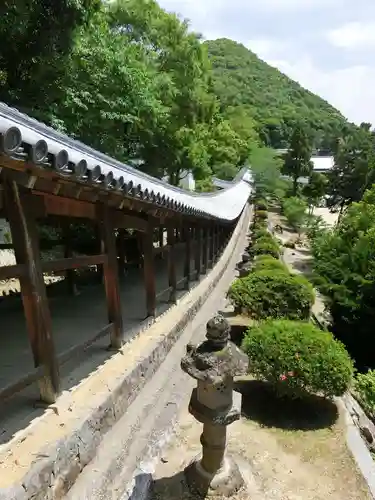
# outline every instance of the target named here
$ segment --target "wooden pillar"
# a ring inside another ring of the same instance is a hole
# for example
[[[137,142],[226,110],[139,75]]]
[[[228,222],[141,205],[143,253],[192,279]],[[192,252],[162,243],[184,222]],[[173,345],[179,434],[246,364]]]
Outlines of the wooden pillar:
[[[155,268],[154,262],[153,239],[153,225],[149,222],[148,228],[146,232],[142,234],[142,241],[144,261],[143,263],[144,273],[144,278],[146,297],[146,301],[147,317],[156,317],[156,291]]]
[[[185,226],[183,232],[184,230],[185,250],[184,269],[185,285],[186,289],[189,289],[190,285],[191,271],[191,229],[189,226]]]
[[[15,181],[10,180],[5,183],[5,200],[7,212],[7,216],[10,226],[16,259],[18,264],[24,264],[26,273],[20,280],[21,292],[28,333],[34,360],[35,367],[43,366],[44,374],[39,380],[40,397],[42,402],[48,404],[54,403],[60,391],[60,380],[58,364],[55,351],[52,333],[52,324],[44,280],[42,271],[37,226],[33,213],[33,198],[31,194],[19,188]]]
[[[202,274],[206,274],[208,266],[208,262],[209,238],[209,229],[205,226],[202,231],[203,233],[203,248],[202,269]]]
[[[215,227],[213,222],[211,226],[209,229],[210,238],[209,253],[209,260],[212,268],[213,266],[214,268],[215,260]]]
[[[218,259],[219,255],[219,242],[218,238],[219,234],[218,231],[219,229],[217,223],[216,225],[215,223],[213,232],[214,236],[214,262],[216,263]]]
[[[126,273],[126,241],[125,237],[126,231],[125,229],[118,229],[117,240],[118,262],[118,267],[119,275],[120,279],[123,279]]]
[[[195,241],[195,246],[194,250],[195,256],[195,265],[196,277],[198,280],[202,270],[201,262],[202,260],[202,230],[197,224],[194,229]]]
[[[111,212],[108,206],[104,204],[97,204],[97,216],[99,231],[101,239],[103,251],[107,255],[107,259],[103,266],[104,282],[107,302],[108,318],[109,322],[114,324],[111,335],[111,348],[116,349],[120,349],[123,344],[123,325],[121,307],[121,302],[119,284],[119,278],[117,258],[115,229],[112,222]]]
[[[72,235],[69,220],[65,220],[63,224],[63,228],[64,242],[65,245],[64,250],[64,258],[69,258],[73,256],[72,247]],[[76,273],[74,269],[69,269],[65,271],[65,275],[67,286],[68,293],[71,295],[78,295],[78,292],[75,281]]]
[[[161,250],[164,246],[164,227],[159,227],[159,246]]]
[[[177,286],[176,263],[176,254],[175,250],[176,234],[175,228],[168,226],[167,229],[167,236],[169,249],[168,256],[168,277],[169,287],[171,287],[170,298],[170,302],[176,302],[177,296]]]

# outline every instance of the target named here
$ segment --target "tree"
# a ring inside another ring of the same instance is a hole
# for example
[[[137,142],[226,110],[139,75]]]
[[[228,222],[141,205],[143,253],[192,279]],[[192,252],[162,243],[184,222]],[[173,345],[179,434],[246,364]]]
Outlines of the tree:
[[[316,172],[311,172],[308,183],[303,188],[302,192],[308,201],[310,214],[314,213],[313,212],[313,208],[318,205],[320,201],[324,195],[326,191],[327,182],[327,178],[323,174]]]
[[[283,169],[283,173],[291,177],[293,181],[293,195],[297,195],[298,182],[298,178],[305,176],[310,176],[313,168],[311,160],[312,148],[307,134],[304,128],[299,125],[294,128],[291,139],[289,148],[285,158]]]
[[[217,107],[216,99],[210,92],[210,75],[208,58],[198,35],[189,31],[188,22],[180,20],[177,16],[166,12],[153,0],[118,0],[108,6],[113,29],[127,34],[133,44],[142,48],[156,68],[165,78],[160,88],[160,96],[168,112],[163,122],[139,131],[139,155],[144,161],[142,168],[153,175],[160,177],[167,175],[171,183],[177,186],[185,170],[192,170],[196,177],[201,178],[211,174],[208,166],[209,156],[205,150],[205,142],[199,139],[199,133],[205,136],[209,129]]]
[[[264,147],[255,147],[251,152],[249,161],[255,184],[258,196],[262,197],[273,196],[275,192],[280,186],[280,174],[282,166],[282,160],[273,149]]]
[[[295,229],[299,234],[303,226],[306,221],[307,204],[302,198],[298,197],[291,197],[284,200],[283,205],[283,212],[290,226]]]
[[[73,45],[76,31],[79,27],[87,25],[95,11],[99,9],[101,4],[100,0],[63,0],[52,2],[48,0],[9,0],[1,2],[0,11],[1,22],[0,27],[0,100],[6,102],[40,118],[48,120],[49,116],[49,106],[60,98],[62,81],[66,71],[66,59],[70,52]]]
[[[338,140],[334,158],[335,161],[332,169],[328,174],[328,183],[327,192],[329,196],[328,201],[329,206],[335,208],[339,208],[341,216],[345,208],[354,202],[361,200],[364,193],[372,184],[375,180],[375,162],[374,147],[372,141],[371,135],[365,127]]]
[[[313,239],[311,246],[314,259],[314,272],[316,276],[316,284],[321,292],[325,296],[332,321],[331,329],[338,339],[342,340],[357,363],[358,368],[362,369],[375,366],[373,353],[375,348],[375,338],[373,332],[373,325],[375,321],[375,187],[366,192],[362,201],[358,203],[354,202],[347,210],[335,228],[317,233]]]
[[[64,99],[55,111],[54,122],[69,134],[75,136],[85,143],[120,160],[124,160],[137,155],[139,147],[139,136],[141,132],[152,129],[166,120],[168,112],[161,99],[160,90],[163,83],[167,93],[167,84],[163,75],[152,65],[141,47],[131,43],[127,35],[120,32],[114,32],[109,24],[106,12],[104,10],[94,16],[89,28],[81,30],[67,63],[68,71],[64,81]]]

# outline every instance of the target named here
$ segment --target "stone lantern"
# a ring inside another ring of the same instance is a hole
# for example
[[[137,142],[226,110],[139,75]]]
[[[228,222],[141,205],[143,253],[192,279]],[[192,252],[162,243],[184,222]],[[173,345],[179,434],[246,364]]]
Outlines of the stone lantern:
[[[185,470],[186,479],[190,489],[204,496],[211,494],[225,496],[230,496],[243,486],[243,480],[236,462],[226,452],[227,426],[240,418],[240,397],[236,399],[238,404],[234,403],[233,392],[234,376],[246,374],[248,366],[248,358],[238,347],[229,340],[230,326],[227,320],[221,315],[217,315],[207,323],[206,341],[197,346],[188,345],[186,355],[181,362],[181,369],[197,380],[197,387],[193,390],[189,406],[189,411],[199,422],[203,423],[203,432],[201,436],[202,454],[193,461]]]

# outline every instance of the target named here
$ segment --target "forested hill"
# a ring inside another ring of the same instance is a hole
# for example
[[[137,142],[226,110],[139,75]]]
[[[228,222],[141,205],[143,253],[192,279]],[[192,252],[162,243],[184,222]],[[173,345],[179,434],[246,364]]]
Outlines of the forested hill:
[[[227,109],[237,105],[246,109],[256,122],[262,139],[274,147],[286,147],[292,126],[297,121],[306,123],[316,137],[316,146],[325,146],[331,137],[337,136],[337,132],[348,126],[347,122],[340,112],[324,100],[306,89],[282,73],[277,69],[267,64],[244,46],[229,39],[220,39],[205,42],[213,69],[213,77],[214,89],[223,107]]]

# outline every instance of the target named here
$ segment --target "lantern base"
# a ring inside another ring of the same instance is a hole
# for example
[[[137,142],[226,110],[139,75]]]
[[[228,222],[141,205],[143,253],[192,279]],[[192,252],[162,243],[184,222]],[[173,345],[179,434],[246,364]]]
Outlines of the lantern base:
[[[243,487],[244,481],[238,466],[232,457],[226,455],[222,468],[213,474],[207,472],[201,465],[201,455],[193,460],[185,469],[185,475],[188,487],[192,493],[196,493],[204,498],[216,496],[219,497],[230,497]]]

